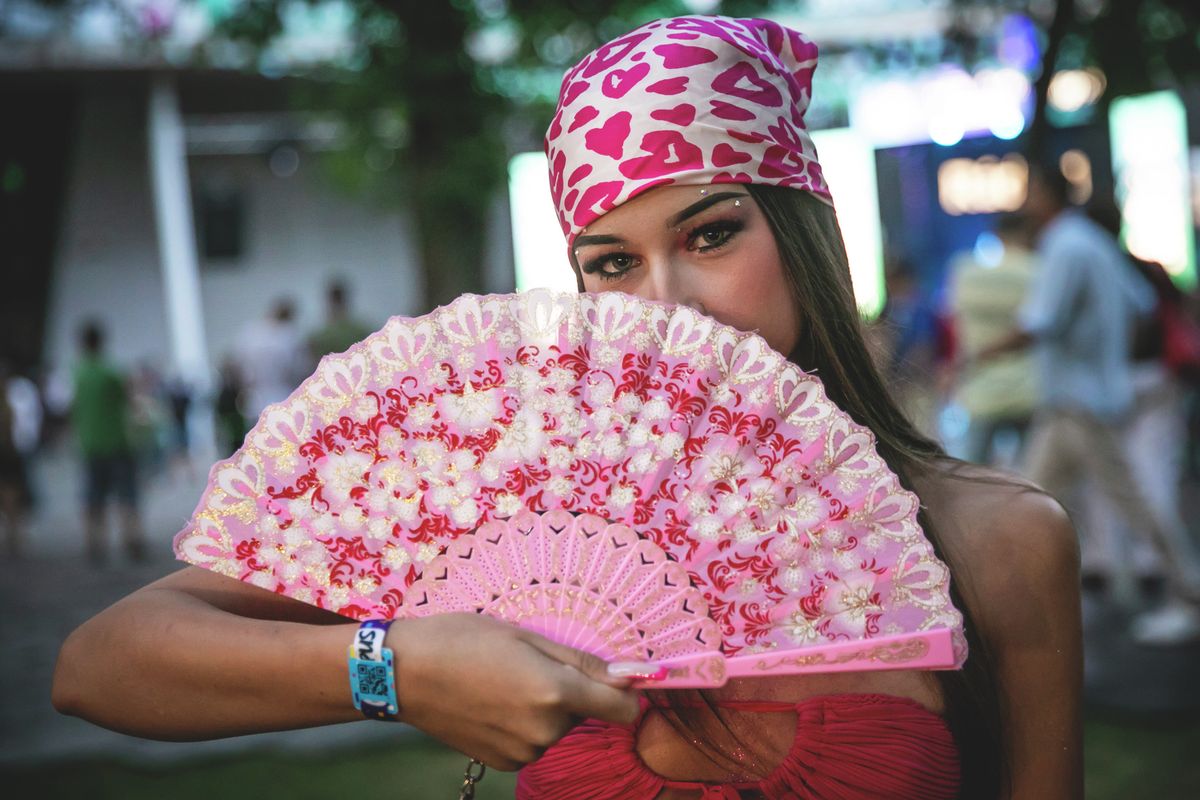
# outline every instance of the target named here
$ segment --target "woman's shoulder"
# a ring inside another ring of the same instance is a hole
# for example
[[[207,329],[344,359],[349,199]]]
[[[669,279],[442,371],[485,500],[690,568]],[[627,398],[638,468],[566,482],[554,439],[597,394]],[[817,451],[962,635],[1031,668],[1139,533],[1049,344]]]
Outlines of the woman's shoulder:
[[[1029,614],[1039,614],[1078,591],[1079,545],[1071,520],[1059,502],[1035,485],[1013,474],[992,468],[956,463],[926,476],[917,488],[951,565],[952,573],[966,597],[976,600],[972,603],[982,624],[1005,638],[1027,626]]]
[[[916,491],[943,541],[950,548],[963,550],[969,560],[972,552],[986,551],[995,548],[1058,547],[1073,546],[1076,540],[1071,521],[1060,503],[1035,484],[1013,473],[994,468],[957,461],[929,471],[917,480]]]

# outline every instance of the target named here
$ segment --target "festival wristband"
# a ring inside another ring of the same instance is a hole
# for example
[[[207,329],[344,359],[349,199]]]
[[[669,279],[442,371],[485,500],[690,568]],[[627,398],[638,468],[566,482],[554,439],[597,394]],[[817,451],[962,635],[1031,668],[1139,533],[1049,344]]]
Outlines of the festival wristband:
[[[396,695],[393,651],[383,645],[392,620],[367,620],[360,625],[348,650],[349,677],[354,705],[366,718],[380,720],[396,720],[399,709]]]

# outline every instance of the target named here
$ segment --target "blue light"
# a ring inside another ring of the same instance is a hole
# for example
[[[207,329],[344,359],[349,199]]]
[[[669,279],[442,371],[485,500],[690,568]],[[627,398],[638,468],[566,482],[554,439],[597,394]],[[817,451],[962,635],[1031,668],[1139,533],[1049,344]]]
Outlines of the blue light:
[[[978,264],[987,268],[995,268],[1000,264],[1004,256],[1005,250],[1004,244],[993,232],[987,231],[978,236],[973,249],[973,255]]]
[[[1020,109],[1015,107],[1011,107],[998,112],[989,127],[994,136],[1003,140],[1011,140],[1017,138],[1025,128],[1025,119]]]
[[[962,141],[965,132],[961,123],[950,114],[944,114],[929,123],[929,135],[932,141],[941,146],[948,147],[955,145]]]
[[[997,55],[1001,62],[1029,74],[1034,72],[1040,64],[1041,56],[1038,30],[1036,26],[1028,17],[1018,14],[1013,14],[1006,17],[1002,23]]]

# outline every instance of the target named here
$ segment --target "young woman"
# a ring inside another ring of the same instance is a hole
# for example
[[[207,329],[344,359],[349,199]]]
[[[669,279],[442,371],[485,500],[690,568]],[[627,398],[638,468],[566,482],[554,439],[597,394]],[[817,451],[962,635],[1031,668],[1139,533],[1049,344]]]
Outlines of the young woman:
[[[817,52],[800,34],[762,20],[689,17],[650,23],[595,51],[567,75],[547,141],[552,187],[581,291],[617,291],[691,306],[739,329],[759,331],[772,347],[821,377],[832,400],[876,434],[878,451],[922,501],[921,523],[953,575],[952,598],[965,619],[970,654],[963,671],[859,673],[734,681],[719,691],[641,698],[627,688],[637,665],[612,665],[485,617],[455,615],[395,623],[386,638],[396,655],[400,718],[492,767],[522,771],[520,798],[867,797],[1069,798],[1082,796],[1080,709],[1081,650],[1075,535],[1059,505],[1032,487],[952,461],[913,429],[888,397],[864,347],[836,216],[803,120]],[[355,627],[345,619],[221,576],[188,567],[122,600],[75,631],[63,647],[53,691],[57,708],[127,733],[166,739],[196,739],[347,721],[359,716],[347,699],[345,649]]]

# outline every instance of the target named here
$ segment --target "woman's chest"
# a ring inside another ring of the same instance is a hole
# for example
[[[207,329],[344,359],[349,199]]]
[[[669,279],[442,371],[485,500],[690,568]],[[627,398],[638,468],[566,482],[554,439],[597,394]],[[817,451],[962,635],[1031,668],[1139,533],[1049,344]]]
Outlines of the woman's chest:
[[[759,780],[772,773],[787,756],[797,736],[798,715],[793,711],[753,712],[718,706],[714,711],[704,707],[683,709],[673,725],[670,712],[649,712],[636,733],[636,753],[650,770],[668,779],[713,782],[746,782]],[[760,701],[793,704],[824,695],[886,695],[910,699],[938,715],[944,712],[944,702],[936,678],[926,671],[888,671],[736,680],[708,694],[713,703]]]

